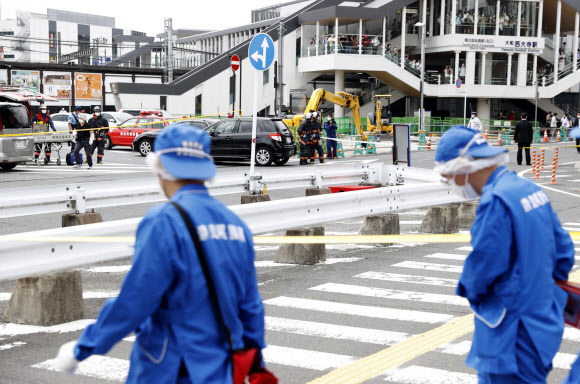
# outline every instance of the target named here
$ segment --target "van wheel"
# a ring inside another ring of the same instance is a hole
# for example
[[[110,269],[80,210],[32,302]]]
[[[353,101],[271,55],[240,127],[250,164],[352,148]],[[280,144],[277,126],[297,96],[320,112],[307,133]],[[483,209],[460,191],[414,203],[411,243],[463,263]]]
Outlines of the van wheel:
[[[9,170],[13,169],[18,165],[15,163],[10,163],[6,164],[0,164],[0,168],[4,170]]]
[[[256,151],[255,163],[259,166],[268,166],[272,163],[273,159],[272,151],[266,147],[259,147]]]
[[[104,140],[105,140],[104,147],[105,149],[109,150],[113,148],[112,140],[111,139],[109,135],[107,135]]]
[[[274,163],[279,166],[286,164],[289,160],[289,157],[285,157],[285,158],[276,159],[275,158]]]

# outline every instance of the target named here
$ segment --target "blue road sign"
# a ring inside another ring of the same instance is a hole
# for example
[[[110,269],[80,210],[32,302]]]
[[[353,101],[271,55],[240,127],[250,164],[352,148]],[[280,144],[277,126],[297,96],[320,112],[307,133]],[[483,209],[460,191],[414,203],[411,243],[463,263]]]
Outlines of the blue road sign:
[[[250,43],[249,48],[249,52],[250,62],[254,68],[260,71],[264,71],[268,69],[272,64],[274,60],[274,55],[275,51],[274,47],[274,43],[272,39],[268,34],[261,33],[253,37]]]
[[[456,86],[457,88],[461,88],[462,84],[462,83],[461,79],[457,79],[456,82]]]

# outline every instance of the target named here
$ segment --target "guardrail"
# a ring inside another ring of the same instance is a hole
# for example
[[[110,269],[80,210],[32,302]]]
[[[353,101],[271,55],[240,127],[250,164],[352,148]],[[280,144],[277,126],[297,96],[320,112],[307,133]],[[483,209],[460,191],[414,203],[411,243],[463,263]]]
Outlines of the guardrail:
[[[0,218],[5,218],[61,212],[74,212],[83,213],[88,210],[106,207],[157,202],[165,200],[157,180],[153,178],[127,180],[22,188],[0,189]],[[261,191],[264,185],[269,190],[308,187],[321,187],[331,185],[367,182],[377,183],[390,180],[387,174],[390,169],[380,163],[345,166],[317,167],[294,169],[286,169],[282,172],[268,171],[256,174],[256,186]],[[241,194],[249,192],[250,179],[248,173],[241,173],[217,175],[208,185],[211,195]]]
[[[299,227],[315,225],[341,220],[393,212],[461,201],[459,197],[453,194],[448,186],[440,181],[413,185],[395,186],[352,192],[328,195],[296,198],[253,204],[230,206],[229,208],[244,220],[255,235],[269,233]],[[0,236],[0,280],[8,280],[124,258],[132,255],[135,232],[141,218],[118,221]]]

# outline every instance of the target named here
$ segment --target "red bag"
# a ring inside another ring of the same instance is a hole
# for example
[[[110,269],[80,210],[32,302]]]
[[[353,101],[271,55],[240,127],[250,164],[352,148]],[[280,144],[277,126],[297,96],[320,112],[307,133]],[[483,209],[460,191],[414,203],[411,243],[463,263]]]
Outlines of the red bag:
[[[558,280],[557,285],[564,289],[568,295],[568,300],[564,312],[564,317],[565,323],[570,325],[576,328],[580,328],[580,285],[566,281]]]

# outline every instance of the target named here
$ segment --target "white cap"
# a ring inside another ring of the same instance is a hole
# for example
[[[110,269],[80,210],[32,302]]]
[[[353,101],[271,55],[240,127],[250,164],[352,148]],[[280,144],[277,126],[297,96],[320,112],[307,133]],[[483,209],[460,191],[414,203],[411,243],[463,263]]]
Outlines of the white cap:
[[[312,118],[312,113],[308,112],[307,114],[306,112],[305,118],[308,119]]]
[[[312,115],[313,118],[317,118],[318,116],[318,112],[313,112]]]

